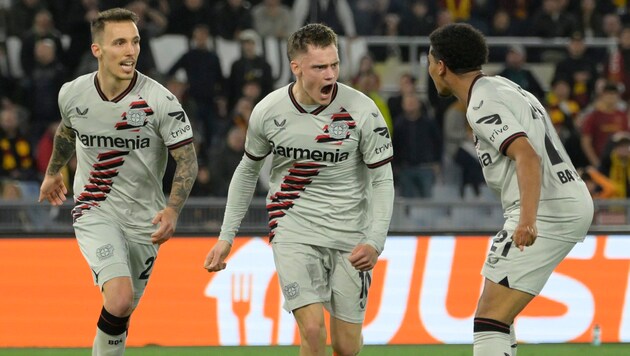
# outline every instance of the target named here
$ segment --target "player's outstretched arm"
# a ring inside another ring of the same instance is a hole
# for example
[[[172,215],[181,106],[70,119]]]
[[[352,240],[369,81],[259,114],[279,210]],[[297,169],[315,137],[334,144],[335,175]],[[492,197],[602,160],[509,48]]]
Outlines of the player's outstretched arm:
[[[170,239],[175,231],[178,217],[189,195],[197,176],[198,166],[195,149],[193,144],[189,144],[170,151],[176,163],[176,167],[171,190],[166,208],[157,213],[152,222],[154,225],[159,223],[159,227],[151,236],[153,243],[161,244]]]
[[[61,168],[65,166],[75,152],[75,131],[60,123],[54,136],[53,150],[44,179],[40,188],[40,193],[38,201],[48,200],[53,205],[57,206],[62,204],[66,199],[67,189],[63,182],[63,178],[60,172]]]

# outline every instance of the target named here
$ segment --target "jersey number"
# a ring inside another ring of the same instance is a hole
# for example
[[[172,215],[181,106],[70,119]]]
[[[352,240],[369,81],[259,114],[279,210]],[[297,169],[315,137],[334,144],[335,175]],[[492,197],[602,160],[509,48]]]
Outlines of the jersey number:
[[[155,257],[151,256],[153,257],[149,257],[145,262],[145,265],[147,265],[147,268],[140,274],[139,279],[143,280],[147,280],[149,278],[155,259]]]
[[[359,277],[361,281],[361,289],[359,298],[360,300],[360,304],[361,308],[365,308],[369,288],[371,284],[371,275],[367,272],[361,272],[363,271],[359,272]]]
[[[501,230],[496,236],[493,240],[493,243],[490,250],[494,253],[497,249],[497,246],[494,244],[501,243],[508,237],[508,234],[506,230]],[[508,253],[512,243],[512,241],[508,241],[505,245],[501,254],[501,256],[506,257]]]

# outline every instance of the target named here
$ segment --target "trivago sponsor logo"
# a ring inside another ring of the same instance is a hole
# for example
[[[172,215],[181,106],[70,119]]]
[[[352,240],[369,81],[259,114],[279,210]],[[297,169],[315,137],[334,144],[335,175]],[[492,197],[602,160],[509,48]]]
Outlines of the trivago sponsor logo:
[[[297,344],[299,337],[293,316],[282,308],[284,300],[277,279],[270,245],[263,238],[239,238],[235,240],[226,271],[210,274],[202,268],[204,256],[217,239],[195,238],[174,238],[161,248],[146,293],[132,319],[128,346],[155,344],[168,346],[189,345],[252,345]],[[491,236],[390,236],[373,274],[369,290],[364,331],[364,342],[371,344],[472,343],[472,317],[483,283],[480,271],[492,242]],[[0,284],[12,292],[0,295],[0,347],[90,346],[100,305],[100,296],[96,287],[91,286],[90,271],[82,259],[73,239],[1,239],[0,244],[0,269],[13,272],[0,275]],[[515,322],[518,339],[523,342],[589,342],[594,325],[600,325],[602,342],[630,342],[630,236],[588,236],[588,237],[572,251],[552,275],[539,297],[532,302]],[[47,290],[46,297],[34,291]]]

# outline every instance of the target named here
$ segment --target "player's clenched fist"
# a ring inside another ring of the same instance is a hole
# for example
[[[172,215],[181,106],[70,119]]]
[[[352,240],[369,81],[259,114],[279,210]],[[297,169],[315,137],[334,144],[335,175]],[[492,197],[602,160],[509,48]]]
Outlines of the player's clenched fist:
[[[225,269],[227,264],[224,262],[230,252],[231,248],[231,244],[228,242],[223,240],[219,240],[210,251],[206,257],[204,267],[208,272],[216,272]]]

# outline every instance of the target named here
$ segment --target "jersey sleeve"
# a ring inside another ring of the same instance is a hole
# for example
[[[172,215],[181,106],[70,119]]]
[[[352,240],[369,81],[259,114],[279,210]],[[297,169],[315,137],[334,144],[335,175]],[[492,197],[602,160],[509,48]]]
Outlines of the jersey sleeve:
[[[160,134],[169,150],[174,149],[193,142],[193,132],[191,123],[186,113],[176,97],[165,89],[163,95],[158,96],[160,112],[158,113],[160,122],[159,127]]]
[[[271,151],[271,146],[264,133],[264,115],[259,106],[256,106],[252,112],[248,126],[245,145],[245,154],[251,159],[257,161],[264,159]]]
[[[390,133],[383,117],[376,105],[372,102],[368,111],[364,112],[365,121],[361,127],[361,132],[360,149],[362,153],[364,161],[369,168],[375,168],[388,163],[393,159],[393,147]]]
[[[469,107],[467,114],[468,121],[476,137],[487,142],[504,155],[506,154],[507,149],[512,142],[519,137],[525,137],[527,136],[522,124],[519,121],[512,110],[506,104],[508,101],[503,102],[498,100],[492,100],[484,98],[485,103],[475,107],[473,103],[481,101],[477,100],[472,101],[472,109]]]

